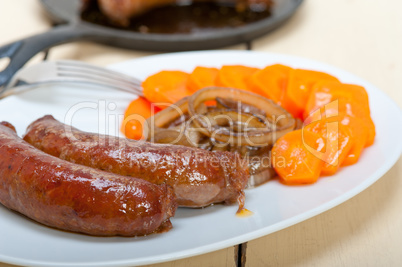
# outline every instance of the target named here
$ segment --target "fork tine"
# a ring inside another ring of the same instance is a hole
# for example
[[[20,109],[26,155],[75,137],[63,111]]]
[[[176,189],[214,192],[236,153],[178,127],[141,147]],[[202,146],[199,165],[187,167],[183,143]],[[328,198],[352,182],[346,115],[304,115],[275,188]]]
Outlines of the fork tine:
[[[122,87],[128,87],[137,94],[142,94],[141,83],[139,83],[137,79],[133,79],[133,81],[128,81],[124,79],[125,78],[118,75],[120,74],[113,75],[109,75],[108,71],[99,72],[90,68],[82,68],[79,66],[70,67],[62,65],[64,67],[57,66],[57,75],[60,76],[73,78],[74,77],[84,78],[88,80],[94,80],[98,82],[101,81],[104,83],[106,83],[114,85],[118,85]]]
[[[142,96],[143,94],[141,86],[141,81],[133,77],[114,71],[90,65],[89,64],[72,61],[45,61],[33,66],[25,68],[17,72],[16,74],[7,86],[3,88],[0,88],[0,98],[14,93],[17,91],[11,89],[17,85],[16,81],[22,81],[26,83],[25,88],[34,88],[38,85],[48,83],[54,83],[65,82],[93,84]]]
[[[80,68],[90,71],[93,73],[96,73],[117,79],[125,80],[129,82],[130,83],[141,84],[142,82],[140,80],[128,75],[118,72],[100,67],[95,66],[85,63],[77,61],[72,61],[64,60],[62,61],[57,61],[58,66]]]
[[[108,70],[104,71],[97,71],[91,68],[81,68],[81,66],[76,66],[72,67],[66,66],[63,63],[63,67],[59,66],[57,68],[57,75],[62,77],[75,78],[73,77],[84,79],[88,81],[93,80],[98,83],[103,82],[101,83],[106,83],[112,86],[127,87],[138,95],[142,95],[142,91],[141,86],[137,79],[131,79],[134,81],[127,81],[117,73],[116,75],[109,75]]]
[[[92,77],[88,79],[86,76],[82,75],[83,76],[79,76],[73,75],[75,76],[58,76],[62,78],[68,78],[64,81],[68,82],[77,83],[81,83],[92,84],[100,86],[117,90],[130,93],[130,94],[134,94],[140,96],[142,96],[142,92],[140,92],[126,86],[122,86],[117,84],[106,83],[101,81],[97,81],[92,78]]]
[[[77,73],[59,72],[58,75],[60,77],[69,78],[70,80],[77,79],[88,83],[92,83],[104,86],[109,87],[128,92],[133,93],[137,95],[142,95],[142,92],[141,87],[131,84],[123,84],[115,80],[110,80],[102,78],[101,76],[94,78],[94,76],[88,75],[85,74],[87,73]]]
[[[126,92],[137,95],[138,96],[142,96],[142,92],[137,93],[137,92],[133,90],[127,89],[127,87],[122,87],[115,85],[100,83],[95,82],[91,79],[87,81],[83,80],[77,81],[72,81],[70,82],[76,83],[80,83],[95,84],[103,87],[115,89],[121,91]]]
[[[80,76],[85,74],[86,77],[89,78],[91,77],[96,80],[100,79],[106,82],[114,83],[118,83],[126,86],[138,88],[138,90],[141,90],[141,84],[139,83],[135,83],[126,81],[117,77],[111,77],[107,75],[91,71],[92,70],[85,70],[77,68],[58,67],[57,71],[58,75],[62,74],[66,76]]]

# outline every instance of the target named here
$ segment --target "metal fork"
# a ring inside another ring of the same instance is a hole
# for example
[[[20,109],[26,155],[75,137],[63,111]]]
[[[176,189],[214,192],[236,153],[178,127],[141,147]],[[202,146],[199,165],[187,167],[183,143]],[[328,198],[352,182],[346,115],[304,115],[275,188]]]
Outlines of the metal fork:
[[[19,70],[5,87],[0,89],[0,99],[13,94],[14,94],[36,87],[41,84],[58,83],[82,83],[93,84],[104,87],[132,93],[141,96],[142,94],[141,81],[137,78],[104,68],[95,66],[78,61],[70,60],[61,60],[57,61],[44,61],[38,64]]]

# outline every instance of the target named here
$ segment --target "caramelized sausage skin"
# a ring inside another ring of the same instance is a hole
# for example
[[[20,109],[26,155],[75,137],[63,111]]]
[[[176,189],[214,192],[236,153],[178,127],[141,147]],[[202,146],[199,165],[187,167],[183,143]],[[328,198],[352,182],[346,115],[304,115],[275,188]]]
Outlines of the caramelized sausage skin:
[[[130,18],[146,12],[154,8],[160,7],[165,5],[169,5],[176,4],[179,0],[97,0],[98,5],[101,11],[113,22],[121,26],[127,26],[130,22]],[[266,5],[268,6],[272,4],[271,0],[192,0],[192,2],[223,2],[227,4],[231,4],[236,5],[239,10],[249,7],[253,5]],[[82,0],[84,5],[88,4],[89,0]]]
[[[109,173],[65,161],[40,151],[18,137],[13,126],[3,121],[0,125],[0,201],[5,207],[23,214],[32,219],[48,226],[64,230],[99,236],[132,236],[145,235],[169,229],[171,225],[169,218],[174,215],[177,205],[174,200],[173,190],[168,185],[156,185],[143,180]]]
[[[60,122],[48,115],[32,123],[28,128],[24,138],[28,142],[43,151],[50,154],[72,162],[118,174],[140,178],[156,184],[170,184],[174,189],[179,206],[192,207],[203,207],[215,203],[233,203],[238,201],[241,209],[244,203],[244,191],[249,177],[248,164],[244,162],[236,154],[228,152],[210,152],[205,150],[181,146],[151,143],[142,141],[141,142],[115,137],[83,132]]]

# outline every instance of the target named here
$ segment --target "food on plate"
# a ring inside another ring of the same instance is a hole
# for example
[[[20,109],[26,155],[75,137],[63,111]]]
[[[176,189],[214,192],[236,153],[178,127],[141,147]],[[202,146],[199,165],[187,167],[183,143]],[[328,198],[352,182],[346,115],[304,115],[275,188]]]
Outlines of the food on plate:
[[[168,5],[176,4],[180,2],[179,0],[97,0],[99,7],[104,14],[111,20],[116,23],[123,26],[127,26],[131,18],[138,15],[150,10],[161,6]],[[261,6],[267,7],[271,6],[272,2],[271,0],[193,0],[189,3],[196,2],[222,2],[228,4],[236,5],[236,9],[239,11],[245,10],[247,8],[258,5],[261,10]],[[89,1],[85,0],[84,3]]]
[[[373,144],[375,137],[375,126],[371,118],[368,97],[366,90],[362,87],[357,85],[345,84],[338,82],[321,81],[316,83],[309,97],[305,111],[305,125],[313,121],[321,120],[329,122],[338,122],[343,125],[347,126],[351,133],[352,142],[352,146],[347,157],[342,163],[342,165],[348,165],[355,164],[358,160],[364,148]]]
[[[261,184],[274,176],[273,170],[270,163],[270,149],[277,138],[295,129],[296,121],[288,112],[272,101],[256,94],[250,92],[234,89],[218,87],[210,87],[198,91],[189,97],[183,99],[158,113],[147,120],[148,132],[148,140],[154,142],[188,146],[201,148],[210,151],[226,151],[235,152],[248,161],[251,175],[248,186],[252,187]],[[213,105],[205,105],[212,101],[216,103]]]
[[[365,129],[367,137],[366,147],[371,145],[374,143],[375,135],[375,126],[371,118],[370,113],[369,101],[367,93],[364,87],[361,86],[336,82],[321,81],[316,83],[309,97],[304,113],[304,118],[307,120],[313,120],[315,116],[321,114],[314,111],[320,110],[321,113],[327,117],[339,115],[339,113],[343,113],[351,117],[357,118],[362,121],[363,126],[360,126]],[[336,100],[336,105],[327,105],[332,102],[334,104]]]
[[[253,74],[259,70],[258,68],[251,67],[240,65],[225,65],[220,68],[215,82],[217,86],[234,88],[238,89],[247,90],[247,81]]]
[[[150,76],[142,83],[143,93],[146,99],[153,103],[160,106],[161,108],[165,108],[168,106],[165,104],[172,104],[187,96],[191,94],[191,91],[187,87],[187,83],[190,75],[188,73],[181,71],[162,71]]]
[[[126,137],[131,139],[138,140],[143,139],[143,127],[145,120],[161,110],[156,105],[152,105],[152,103],[143,97],[139,97],[132,101],[126,110],[124,116],[124,120],[122,124],[121,130],[125,135]]]
[[[322,175],[332,175],[336,173],[341,165],[349,154],[352,148],[353,144],[353,136],[351,130],[346,126],[342,124],[338,123],[331,123],[330,121],[320,120],[308,125],[304,127],[304,130],[316,133],[320,135],[326,145],[321,157],[324,162],[324,164],[321,171]]]
[[[370,114],[369,102],[368,95],[364,87],[356,85],[350,84],[345,84],[340,82],[324,80],[322,80],[316,83],[315,83],[310,94],[307,100],[305,107],[304,118],[307,118],[310,113],[338,99],[352,101],[354,105],[360,105],[363,109],[365,115],[369,116]]]
[[[335,77],[329,74],[322,72],[310,70],[298,69],[292,69],[289,74],[289,79],[287,85],[286,94],[290,101],[292,101],[300,110],[304,110],[306,106],[307,101],[312,90],[314,85],[319,81],[334,81],[338,82],[339,80]]]
[[[371,146],[374,142],[376,133],[375,126],[370,114],[368,95],[364,87],[340,82],[337,78],[329,74],[314,70],[296,69],[280,64],[275,64],[261,68],[239,65],[225,65],[219,68],[198,66],[190,73],[165,70],[149,76],[143,84],[145,96],[153,104],[162,105],[160,101],[165,100],[165,106],[171,106],[149,118],[144,128],[154,125],[154,129],[148,129],[149,139],[158,143],[174,143],[202,148],[210,151],[224,150],[238,153],[245,158],[255,157],[259,163],[257,168],[252,167],[252,161],[249,160],[251,176],[249,186],[261,184],[253,180],[265,181],[275,175],[271,166],[261,169],[261,158],[273,158],[270,151],[275,140],[289,131],[301,129],[314,132],[331,145],[319,157],[323,165],[319,173],[323,175],[333,175],[343,166],[351,165],[358,161],[364,148]],[[273,122],[266,123],[265,117],[272,111],[264,112],[264,107],[273,107],[274,103],[282,107],[281,111],[287,118],[291,117],[295,118],[295,125],[284,132],[282,127],[266,131]],[[245,90],[269,99],[261,101],[249,96]],[[245,145],[246,138],[259,145],[253,146]],[[283,179],[286,171],[291,170],[290,166],[278,173]],[[276,138],[270,143],[265,142],[275,134]],[[265,175],[255,175],[262,170],[267,171]],[[227,87],[225,94],[223,88],[216,90],[219,85]],[[252,129],[244,130],[245,121]],[[242,93],[236,96],[236,89],[243,89]],[[130,114],[138,113],[135,108],[130,110]],[[297,151],[298,145],[288,148]],[[292,179],[292,183],[303,180]],[[337,128],[329,129],[335,123]],[[239,139],[243,145],[238,146]],[[174,99],[166,97],[174,95]]]
[[[214,86],[215,85],[215,81],[219,72],[220,71],[216,68],[208,67],[197,66],[190,75],[187,82],[187,86],[188,90],[192,92],[192,93],[197,91],[206,87]]]
[[[316,182],[320,176],[323,165],[323,161],[310,151],[322,152],[325,148],[325,142],[320,135],[309,131],[297,130],[287,134],[279,139],[278,140],[273,147],[272,152],[272,157],[273,165],[280,178],[283,183],[291,185],[306,184],[310,184]]]
[[[346,158],[341,164],[345,166],[350,165],[357,163],[358,159],[359,159],[361,154],[364,149],[367,142],[368,135],[363,120],[357,117],[350,116],[345,113],[340,112],[337,116],[334,116],[324,119],[325,122],[330,123],[336,122],[341,125],[345,125],[351,133],[352,142],[352,146]]]
[[[286,94],[286,90],[290,72],[293,68],[279,64],[268,66],[261,70],[257,71],[246,80],[249,90],[256,93],[266,97],[281,105],[283,102]]]
[[[260,147],[273,144],[277,139],[286,133],[292,131],[295,126],[295,119],[284,109],[270,100],[253,93],[241,90],[219,87],[211,87],[198,91],[188,98],[188,110],[189,114],[194,120],[195,125],[201,128],[203,133],[209,137],[221,142],[227,142],[232,145]],[[204,103],[212,100],[216,100],[218,104],[215,107],[205,108]],[[228,118],[221,118],[220,114]]]
[[[0,201],[5,207],[18,212],[40,223],[59,229],[99,236],[132,236],[145,235],[170,229],[171,225],[169,218],[174,215],[177,205],[174,199],[173,190],[167,185],[156,185],[140,179],[122,176],[71,163],[42,152],[18,137],[13,126],[6,122],[1,122],[0,127]]]
[[[128,139],[83,132],[75,128],[66,125],[56,120],[51,116],[46,116],[32,123],[27,130],[24,140],[41,150],[49,154],[71,162],[122,175],[136,177],[157,184],[167,184],[173,187],[178,205],[188,207],[203,207],[215,203],[239,203],[239,211],[243,208],[245,195],[243,190],[246,186],[249,176],[247,165],[234,154],[227,152],[214,153],[201,149],[145,142],[135,142]]]

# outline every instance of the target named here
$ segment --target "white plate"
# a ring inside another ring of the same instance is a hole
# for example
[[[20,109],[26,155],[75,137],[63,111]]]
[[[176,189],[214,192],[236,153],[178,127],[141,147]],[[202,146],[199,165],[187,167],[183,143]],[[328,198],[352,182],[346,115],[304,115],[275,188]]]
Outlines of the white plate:
[[[175,69],[190,71],[197,65],[210,66],[220,66],[224,64],[241,64],[260,67],[276,63],[282,63],[290,66],[325,71],[340,78],[343,82],[364,85],[369,93],[373,120],[376,124],[377,134],[375,144],[364,151],[358,164],[342,169],[334,176],[320,179],[315,185],[293,187],[285,186],[276,181],[271,181],[264,185],[246,192],[246,207],[254,212],[253,216],[246,218],[235,217],[236,206],[215,206],[203,209],[179,209],[172,221],[174,228],[167,233],[138,238],[98,238],[51,229],[29,220],[0,206],[0,261],[16,264],[38,266],[126,266],[156,263],[188,257],[221,249],[257,238],[290,226],[319,214],[349,199],[369,186],[382,176],[394,164],[401,154],[402,118],[400,108],[378,89],[369,83],[345,71],[318,62],[295,57],[273,54],[237,51],[211,51],[169,54],[138,59],[114,65],[112,68],[143,79],[149,75],[163,69]],[[24,133],[26,126],[35,119],[46,114],[53,114],[57,119],[69,122],[83,130],[114,134],[118,133],[118,118],[133,97],[128,94],[88,87],[78,87],[64,84],[55,86],[45,86],[18,96],[13,96],[0,101],[0,120],[7,120],[15,125],[20,135]]]

